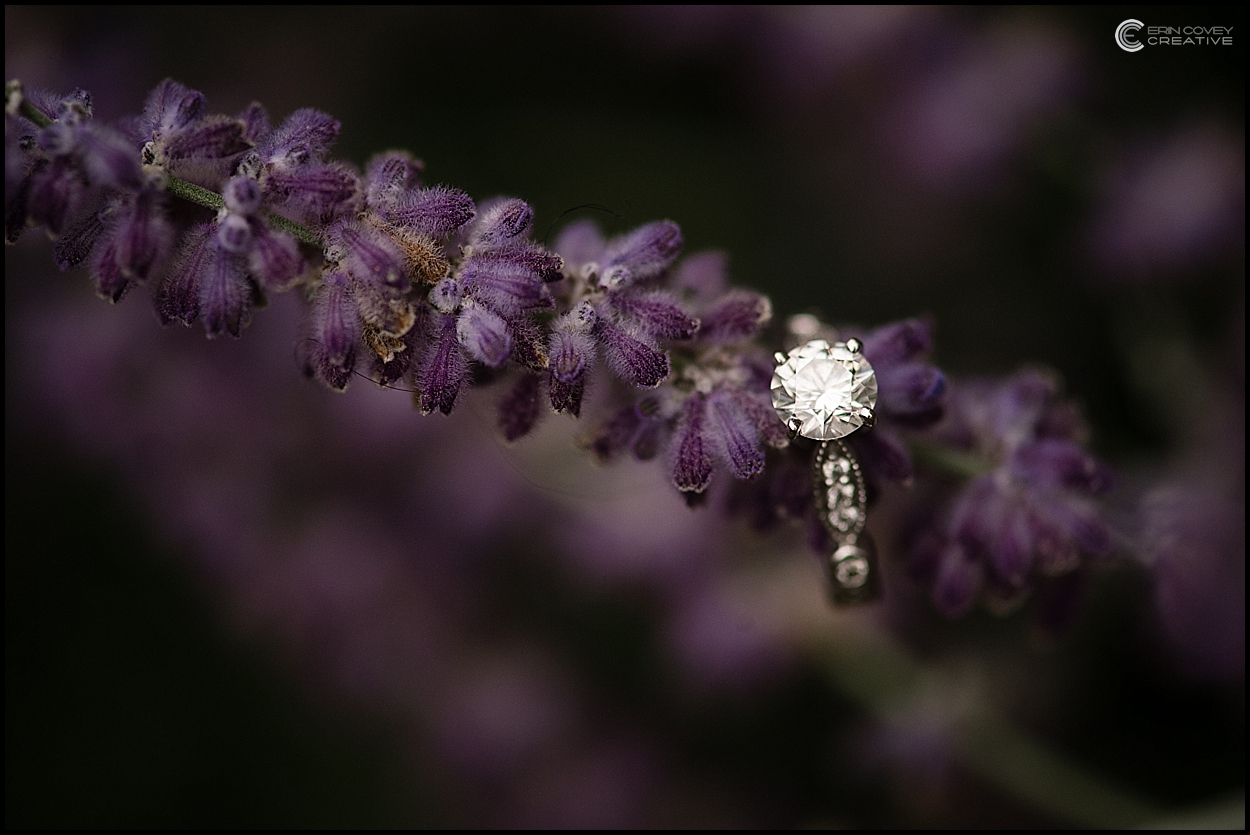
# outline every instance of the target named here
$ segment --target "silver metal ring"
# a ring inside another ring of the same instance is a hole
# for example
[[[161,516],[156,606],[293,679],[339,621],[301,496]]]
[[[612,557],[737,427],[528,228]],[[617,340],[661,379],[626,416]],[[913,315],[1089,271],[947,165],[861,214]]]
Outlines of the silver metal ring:
[[[772,403],[793,437],[806,437],[820,442],[813,461],[814,504],[820,520],[832,539],[833,547],[826,560],[834,603],[866,602],[880,596],[880,584],[875,547],[865,529],[867,518],[867,496],[862,468],[845,438],[855,432],[870,429],[875,422],[877,390],[875,374],[858,340],[810,339],[785,354],[776,354],[777,365],[772,380]]]

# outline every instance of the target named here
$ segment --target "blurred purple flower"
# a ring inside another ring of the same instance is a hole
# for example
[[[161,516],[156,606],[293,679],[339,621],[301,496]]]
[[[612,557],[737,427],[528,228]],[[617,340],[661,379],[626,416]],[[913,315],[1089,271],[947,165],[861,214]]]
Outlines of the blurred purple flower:
[[[912,571],[933,585],[933,601],[946,615],[957,616],[967,613],[981,596],[1003,608],[1019,600],[1042,578],[1060,577],[1081,568],[1089,557],[1106,557],[1114,549],[1114,538],[1094,497],[1111,489],[1111,471],[1082,448],[1084,426],[1072,416],[1072,407],[1060,399],[1056,381],[1036,372],[1022,372],[1002,383],[972,382],[953,385],[946,420],[934,429],[931,438],[945,447],[983,460],[988,469],[965,484],[944,511],[916,539],[909,558]]]
[[[1245,203],[1245,166],[1244,139],[1209,124],[1186,129],[1169,140],[1124,159],[1108,177],[1089,233],[1088,246],[1101,272],[1117,280],[1142,281],[1167,279],[1188,269],[1195,269],[1244,245]]]
[[[937,66],[918,66],[912,82],[892,108],[882,127],[885,144],[896,163],[917,181],[940,190],[962,193],[978,191],[992,185],[1029,135],[1074,99],[1082,59],[1073,41],[1056,29],[1025,25],[1004,25],[969,38],[964,47]]]

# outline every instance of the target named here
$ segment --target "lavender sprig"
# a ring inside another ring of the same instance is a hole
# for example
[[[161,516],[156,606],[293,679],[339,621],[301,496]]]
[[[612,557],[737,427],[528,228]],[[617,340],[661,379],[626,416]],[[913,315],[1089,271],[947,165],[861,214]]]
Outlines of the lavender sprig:
[[[679,225],[664,219],[608,239],[590,222],[566,226],[550,249],[530,239],[534,209],[516,197],[477,202],[460,190],[424,182],[424,165],[404,151],[379,153],[361,170],[330,156],[340,123],[317,109],[300,109],[275,127],[258,103],[234,116],[210,113],[204,95],[168,79],[151,92],[140,115],[111,126],[94,121],[89,93],[79,90],[63,97],[6,86],[6,240],[13,243],[26,227],[41,227],[54,239],[53,256],[61,270],[86,264],[99,294],[116,303],[136,287],[147,286],[162,324],[202,322],[208,336],[239,336],[265,294],[298,290],[309,302],[298,352],[304,374],[340,391],[356,376],[413,391],[420,412],[451,414],[474,380],[510,379],[499,402],[499,427],[509,441],[525,436],[549,409],[580,417],[589,389],[606,408],[584,441],[601,461],[628,452],[641,460],[662,459],[675,488],[692,503],[704,502],[719,470],[736,480],[728,503],[763,528],[785,517],[807,519],[818,549],[826,535],[815,521],[805,468],[811,449],[791,441],[770,403],[772,308],[766,296],[729,286],[724,256],[708,252],[682,258],[684,243]],[[948,392],[946,377],[931,362],[932,324],[912,319],[856,335],[880,385],[877,426],[853,439],[871,485],[914,481],[913,449],[967,481],[913,552],[916,571],[935,585],[935,603],[950,615],[964,614],[982,591],[993,599],[1027,593],[1035,576],[1063,575],[1082,565],[1081,554],[1106,555],[1111,537],[1091,497],[1105,485],[1104,469],[1083,451],[1075,425],[1064,425],[1051,388],[1026,374],[998,388],[967,386]]]

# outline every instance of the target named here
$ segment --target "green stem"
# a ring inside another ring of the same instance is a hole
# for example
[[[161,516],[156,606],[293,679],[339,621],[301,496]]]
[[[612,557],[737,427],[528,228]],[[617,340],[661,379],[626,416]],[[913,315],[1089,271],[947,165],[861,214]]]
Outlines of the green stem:
[[[221,195],[210,190],[173,176],[168,177],[167,191],[188,201],[213,210],[219,210],[224,207],[224,201]]]
[[[215,192],[168,174],[167,191],[185,200],[213,210],[220,210],[225,205],[222,196]],[[325,245],[316,233],[304,226],[289,219],[273,213],[267,213],[266,220],[273,227],[287,232],[304,244],[320,248]],[[23,97],[19,107],[20,114],[40,128],[46,128],[54,122]]]
[[[913,456],[918,463],[931,469],[939,470],[959,477],[974,478],[989,472],[994,469],[993,463],[987,459],[972,453],[964,453],[924,441],[913,440],[908,444]]]
[[[286,231],[301,242],[319,248],[324,248],[325,244],[319,236],[311,230],[304,226],[274,213],[267,213],[267,221],[273,227]]]
[[[48,117],[41,111],[36,108],[28,101],[24,99],[20,102],[19,110],[21,115],[26,118],[40,128],[45,128],[51,125],[53,120]]]
[[[224,205],[224,200],[220,194],[176,177],[169,176],[167,189],[170,193],[189,201],[213,210],[220,210]],[[304,226],[274,213],[266,213],[266,219],[271,226],[287,232],[303,243],[320,248],[325,245],[315,233]]]

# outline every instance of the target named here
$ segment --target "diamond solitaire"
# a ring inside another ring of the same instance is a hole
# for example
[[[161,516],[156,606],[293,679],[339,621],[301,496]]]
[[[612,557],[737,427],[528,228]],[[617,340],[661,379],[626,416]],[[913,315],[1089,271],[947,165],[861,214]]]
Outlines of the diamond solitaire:
[[[771,394],[774,407],[792,433],[816,440],[827,441],[843,438],[861,427],[872,427],[877,396],[877,381],[872,367],[862,355],[859,340],[851,339],[831,345],[824,340],[813,340],[790,351],[788,355],[777,354],[778,365],[771,382]]]

